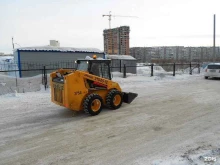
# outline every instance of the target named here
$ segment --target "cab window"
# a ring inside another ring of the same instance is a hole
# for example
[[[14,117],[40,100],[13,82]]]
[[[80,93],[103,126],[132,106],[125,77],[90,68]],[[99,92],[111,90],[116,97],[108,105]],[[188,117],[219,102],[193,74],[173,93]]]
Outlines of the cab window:
[[[77,61],[77,70],[81,70],[86,71],[88,70],[88,62],[86,61]]]
[[[108,64],[104,63],[92,63],[91,68],[91,74],[98,76],[103,78],[110,79],[109,70]]]

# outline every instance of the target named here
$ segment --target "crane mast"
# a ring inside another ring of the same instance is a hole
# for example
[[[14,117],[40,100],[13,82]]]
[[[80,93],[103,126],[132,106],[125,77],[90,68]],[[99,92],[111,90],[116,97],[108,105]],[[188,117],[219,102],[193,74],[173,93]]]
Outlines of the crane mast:
[[[103,17],[108,16],[109,17],[108,21],[109,19],[109,29],[111,29],[111,20],[112,14],[111,16],[111,12],[110,10],[108,15],[103,15]]]

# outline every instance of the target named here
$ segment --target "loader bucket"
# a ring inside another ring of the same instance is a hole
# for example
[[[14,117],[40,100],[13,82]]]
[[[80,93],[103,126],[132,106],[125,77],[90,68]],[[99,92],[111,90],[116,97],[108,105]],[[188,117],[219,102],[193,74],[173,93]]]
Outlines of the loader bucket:
[[[124,92],[123,93],[123,102],[130,104],[138,95],[137,93],[133,93],[129,92],[130,93]]]

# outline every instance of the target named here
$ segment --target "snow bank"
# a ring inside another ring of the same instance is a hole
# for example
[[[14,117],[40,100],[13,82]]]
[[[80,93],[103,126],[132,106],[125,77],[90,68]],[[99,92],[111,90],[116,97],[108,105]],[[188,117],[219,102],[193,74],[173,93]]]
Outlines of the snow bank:
[[[144,75],[150,75],[151,73],[151,66],[137,66],[137,74]],[[154,73],[166,73],[166,71],[160,66],[153,66]]]
[[[197,72],[198,74],[198,68],[192,68],[192,73],[196,74]],[[189,67],[183,70],[184,73],[189,73],[190,72],[190,68]],[[200,71],[201,72],[205,71],[204,70],[201,66]]]
[[[89,57],[91,56],[86,56],[85,59],[88,60],[92,60],[94,58]]]
[[[133,85],[138,82],[140,83],[153,82],[161,81],[182,80],[190,78],[192,75],[189,75],[189,68],[185,69],[185,75],[184,72],[177,72],[177,75],[174,77],[171,72],[167,72],[160,66],[154,66],[154,76],[150,78],[151,72],[151,66],[145,66],[150,64],[138,63],[137,66],[137,74],[133,74],[129,73],[126,74],[127,78],[121,78],[123,77],[123,73],[117,72],[112,72],[113,78],[113,80],[119,82],[119,84],[123,86],[121,87],[126,87],[132,85]],[[42,79],[42,75],[34,76],[36,77],[22,78],[16,78],[16,77],[15,73],[11,72],[9,72],[13,77],[8,76],[0,74],[0,95],[2,95],[14,93],[18,92],[19,93],[38,91],[41,89]],[[198,69],[199,68],[195,68],[193,72],[194,75],[192,76],[198,76],[198,74],[196,75],[194,73],[198,73]],[[8,58],[6,57],[0,59],[3,63]],[[87,55],[86,59],[91,60],[89,59],[93,59]],[[49,82],[49,74],[48,76],[48,84]],[[18,74],[17,77],[19,77]]]
[[[17,78],[4,75],[0,75],[0,95],[10,94],[17,93],[34,92],[41,90],[42,80],[42,75],[34,76],[36,77],[22,78]],[[49,74],[48,76],[48,83],[49,81]]]
[[[148,75],[152,74],[151,73],[151,66],[148,66],[152,64],[148,63],[137,63],[137,74],[145,76]],[[162,66],[158,66],[155,64],[154,63],[153,69],[154,75],[157,76],[162,76],[171,75],[173,74],[173,70],[169,71],[169,72],[165,70]],[[188,74],[190,73],[190,69],[189,67],[187,68],[179,69],[176,67],[175,75],[176,74],[180,75],[184,74]],[[204,70],[201,66],[201,68],[193,68],[192,66],[192,74],[198,74],[199,70],[200,69],[200,72],[203,73],[204,71]]]

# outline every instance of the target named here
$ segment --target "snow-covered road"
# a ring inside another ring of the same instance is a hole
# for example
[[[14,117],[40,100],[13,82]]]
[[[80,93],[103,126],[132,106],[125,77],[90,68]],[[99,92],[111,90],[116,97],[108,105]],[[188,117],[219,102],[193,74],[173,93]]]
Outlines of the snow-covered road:
[[[218,160],[214,162],[210,164],[220,164],[220,91],[220,80],[206,80],[201,76],[189,76],[182,78],[166,78],[155,81],[155,78],[147,78],[135,76],[124,79],[115,77],[115,80],[119,82],[124,91],[128,91],[137,92],[139,95],[131,105],[125,104],[118,110],[114,111],[104,109],[98,116],[90,117],[83,113],[77,113],[56,105],[50,102],[50,95],[49,91],[33,92],[23,94],[19,94],[15,97],[9,96],[0,96],[0,164],[77,164],[75,165],[84,164],[156,164],[204,164],[204,157],[212,157]]]

